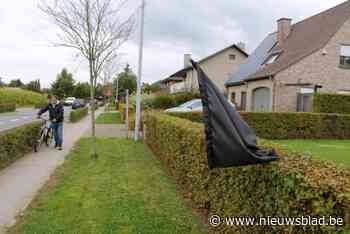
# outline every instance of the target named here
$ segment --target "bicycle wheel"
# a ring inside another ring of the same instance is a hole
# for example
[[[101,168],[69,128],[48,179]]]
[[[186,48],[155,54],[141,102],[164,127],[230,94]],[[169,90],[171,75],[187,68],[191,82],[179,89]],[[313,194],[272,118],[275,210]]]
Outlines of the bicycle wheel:
[[[48,129],[45,141],[47,147],[48,147],[52,144],[53,140],[53,132],[51,128],[49,129]]]
[[[34,152],[38,152],[44,139],[44,132],[42,129],[40,133],[40,137],[39,139],[35,141],[33,146]]]

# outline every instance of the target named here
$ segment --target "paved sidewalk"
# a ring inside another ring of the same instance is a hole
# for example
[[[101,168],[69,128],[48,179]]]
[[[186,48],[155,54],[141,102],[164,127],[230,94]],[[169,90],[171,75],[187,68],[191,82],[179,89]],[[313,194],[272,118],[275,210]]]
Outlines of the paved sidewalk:
[[[127,132],[126,125],[124,124],[97,124],[96,127],[96,137],[105,138],[126,138],[127,136]],[[90,130],[86,132],[87,137],[88,136],[91,135],[91,131]]]
[[[63,163],[65,157],[73,147],[76,141],[86,133],[90,127],[90,116],[88,116],[76,124],[66,123],[64,127],[64,151],[58,151],[50,147],[50,149],[43,147],[39,153],[35,153],[29,154],[14,163],[4,170],[0,171],[0,234],[5,233],[6,227],[14,225],[16,216],[20,215],[23,210],[28,206],[38,191],[47,181],[56,168]],[[97,117],[100,112],[96,112]]]

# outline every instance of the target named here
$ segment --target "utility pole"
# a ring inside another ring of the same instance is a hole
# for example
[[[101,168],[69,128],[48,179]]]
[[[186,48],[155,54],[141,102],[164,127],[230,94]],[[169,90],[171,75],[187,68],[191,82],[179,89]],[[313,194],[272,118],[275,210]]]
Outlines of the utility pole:
[[[142,83],[141,82],[142,70],[143,50],[144,29],[144,18],[145,4],[145,0],[142,0],[141,10],[141,14],[140,21],[141,19],[140,26],[140,39],[139,52],[138,73],[137,85],[136,102],[136,112],[135,125],[134,140],[138,142],[139,137],[139,133],[141,118],[141,87]]]

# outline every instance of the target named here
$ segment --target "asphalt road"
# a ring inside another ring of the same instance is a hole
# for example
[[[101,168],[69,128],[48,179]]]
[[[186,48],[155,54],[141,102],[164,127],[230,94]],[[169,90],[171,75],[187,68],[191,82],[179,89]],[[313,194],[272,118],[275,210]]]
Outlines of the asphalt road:
[[[37,119],[37,115],[38,111],[32,108],[23,108],[19,109],[15,112],[8,113],[4,113],[0,114],[0,132],[6,130],[20,126],[34,121]],[[71,113],[71,107],[65,107],[65,118],[67,121],[70,111]],[[43,115],[43,117],[48,118],[48,114],[47,113]]]

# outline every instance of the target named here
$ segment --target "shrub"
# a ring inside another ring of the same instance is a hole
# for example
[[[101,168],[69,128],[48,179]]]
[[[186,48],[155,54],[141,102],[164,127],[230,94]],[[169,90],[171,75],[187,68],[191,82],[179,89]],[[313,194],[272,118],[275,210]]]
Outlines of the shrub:
[[[155,109],[167,109],[173,107],[178,106],[186,102],[199,97],[199,94],[195,93],[187,92],[183,93],[181,93],[168,95],[164,95],[156,96],[151,99],[147,99],[147,101],[143,103],[147,107]]]
[[[37,121],[37,122],[29,124],[16,128],[4,131],[0,133],[0,169],[4,168],[17,159],[28,153],[33,150],[33,146],[38,137],[40,130],[41,122]]]
[[[18,88],[0,88],[0,97],[1,103],[16,103],[17,106],[34,106],[38,103],[48,102],[47,101],[47,99],[45,95],[38,93]]]
[[[350,139],[350,115],[336,114],[297,113],[263,113],[241,112],[241,115],[246,122],[254,129],[259,137],[269,139]],[[202,113],[171,113],[171,115],[197,122],[202,122]]]
[[[314,97],[314,106],[313,108],[315,113],[333,113],[350,114],[350,95],[330,94],[316,94]]]
[[[333,163],[321,161],[315,161],[283,150],[277,149],[282,158],[278,161],[267,165],[261,165],[210,170],[208,168],[205,149],[205,138],[203,125],[164,114],[150,113],[145,118],[146,128],[146,143],[165,165],[171,175],[175,177],[181,189],[197,209],[205,209],[209,215],[216,214],[222,217],[308,217],[331,217],[343,218],[345,225],[341,227],[327,226],[231,226],[222,225],[211,230],[216,233],[329,233],[345,231],[350,229],[350,170],[337,168]],[[263,147],[271,148],[268,142],[262,142]]]
[[[126,115],[126,105],[124,104],[119,104],[119,111],[121,114],[122,120],[125,121]],[[129,112],[129,119],[130,117],[130,116],[134,114],[135,110],[135,107],[133,105],[129,104],[129,109],[128,114]]]
[[[16,109],[16,104],[14,103],[0,103],[0,113],[10,112],[14,112]]]
[[[71,111],[70,114],[70,122],[74,123],[77,122],[86,116],[87,116],[88,112],[88,107],[83,107],[85,108],[80,108],[76,110]]]

